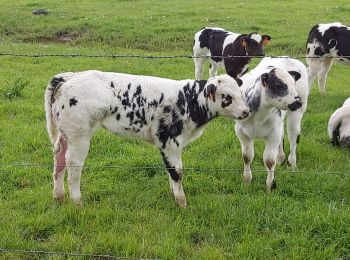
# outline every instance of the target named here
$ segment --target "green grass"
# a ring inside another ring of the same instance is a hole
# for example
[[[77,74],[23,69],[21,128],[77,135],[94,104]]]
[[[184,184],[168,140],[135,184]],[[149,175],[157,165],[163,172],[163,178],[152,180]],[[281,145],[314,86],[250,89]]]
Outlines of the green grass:
[[[124,257],[153,258],[227,258],[330,259],[350,257],[350,151],[331,146],[326,131],[329,117],[349,95],[349,68],[335,64],[329,75],[326,96],[321,96],[314,85],[309,98],[309,106],[303,120],[301,142],[298,148],[298,172],[294,173],[286,166],[277,167],[277,190],[270,195],[265,192],[265,174],[262,161],[263,142],[257,142],[253,168],[254,182],[248,186],[242,184],[242,164],[238,139],[234,135],[232,122],[224,118],[219,118],[210,123],[203,136],[187,147],[183,155],[184,166],[190,168],[185,173],[184,187],[189,205],[186,209],[178,208],[169,190],[168,180],[158,151],[152,146],[134,139],[121,139],[101,130],[95,135],[82,177],[83,208],[76,208],[68,200],[61,206],[52,201],[52,152],[45,126],[43,95],[47,83],[53,75],[63,71],[76,71],[92,69],[158,76],[176,79],[193,78],[194,73],[193,62],[189,59],[169,59],[53,58],[22,58],[0,56],[0,94],[5,91],[18,80],[29,80],[30,84],[10,100],[5,95],[0,95],[0,248],[115,255]],[[307,32],[315,23],[338,21],[349,24],[350,6],[349,1],[237,1],[25,1],[14,1],[0,1],[0,52],[27,53],[131,54],[152,55],[168,55],[191,54],[192,38],[195,32],[205,26],[217,26],[240,32],[258,31],[273,37],[266,49],[266,55],[304,55]],[[46,254],[5,253],[0,251],[0,258],[50,258]],[[49,16],[33,16],[30,11],[44,8],[50,10]],[[60,42],[61,36],[71,37],[71,42]],[[225,172],[214,168],[232,169]],[[57,254],[54,259],[66,258]],[[125,168],[111,168],[115,164]],[[23,166],[9,166],[16,163]]]

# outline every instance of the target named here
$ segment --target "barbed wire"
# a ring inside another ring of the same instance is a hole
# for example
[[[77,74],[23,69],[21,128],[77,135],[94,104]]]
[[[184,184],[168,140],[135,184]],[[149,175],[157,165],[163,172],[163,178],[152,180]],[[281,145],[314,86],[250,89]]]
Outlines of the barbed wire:
[[[289,56],[271,55],[267,56],[231,55],[226,56],[214,55],[203,55],[199,56],[189,55],[183,54],[185,55],[149,55],[127,54],[39,54],[11,53],[0,53],[0,56],[21,57],[39,58],[50,57],[60,57],[83,58],[132,58],[155,59],[170,59],[187,58],[191,59],[198,58],[218,58],[223,59],[246,58],[259,58],[261,59],[266,57],[273,58],[292,58],[297,59],[308,58],[312,59],[316,58],[325,58],[346,59],[350,59],[350,56],[331,57],[317,56],[307,56],[303,55],[299,56]]]
[[[92,258],[111,259],[124,259],[133,260],[140,259],[142,258],[127,257],[123,257],[111,255],[90,254],[84,253],[65,252],[53,251],[36,250],[16,249],[12,249],[0,248],[0,254],[9,253],[21,254],[19,253],[28,254],[44,254],[48,256],[49,255],[58,255],[68,257],[85,257]],[[143,258],[141,259],[147,260],[147,258]]]
[[[151,170],[149,169],[158,170],[162,170],[169,169],[167,170],[176,169],[173,167],[167,167],[159,165],[153,166],[133,166],[111,165],[91,165],[86,164],[82,165],[70,165],[69,167],[97,168],[114,169],[142,170]],[[182,170],[189,171],[206,171],[229,172],[241,172],[245,170],[243,169],[225,167],[218,168],[212,167],[183,167]],[[350,174],[350,169],[343,171],[319,171],[313,170],[315,171],[292,169],[278,169],[278,172],[306,173],[323,174]],[[11,167],[21,167],[26,168],[24,167],[35,168],[54,168],[55,164],[20,164],[16,163],[12,164],[8,164],[0,164],[0,168]],[[254,172],[266,172],[266,169],[261,166],[257,166],[262,168],[251,169]],[[56,165],[59,167],[66,166],[64,165]]]

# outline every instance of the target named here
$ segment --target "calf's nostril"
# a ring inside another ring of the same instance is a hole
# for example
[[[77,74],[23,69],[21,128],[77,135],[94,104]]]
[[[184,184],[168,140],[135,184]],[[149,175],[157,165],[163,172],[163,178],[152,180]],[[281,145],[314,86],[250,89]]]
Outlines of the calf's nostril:
[[[243,111],[243,118],[245,118],[249,116],[249,111]]]

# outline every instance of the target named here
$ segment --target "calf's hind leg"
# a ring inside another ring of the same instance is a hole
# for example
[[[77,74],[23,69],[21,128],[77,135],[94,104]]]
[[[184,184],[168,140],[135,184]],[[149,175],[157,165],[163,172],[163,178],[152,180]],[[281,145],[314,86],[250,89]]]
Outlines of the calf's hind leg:
[[[318,74],[318,81],[319,89],[321,94],[325,94],[326,90],[326,83],[327,75],[331,67],[333,60],[333,58],[325,58],[321,59],[321,65],[322,63],[320,70]]]
[[[53,191],[53,198],[59,202],[63,202],[64,198],[64,175],[66,163],[65,157],[67,149],[67,141],[66,137],[62,134],[60,133],[58,136],[57,140],[54,147],[54,163],[53,182],[54,186]]]
[[[301,129],[301,122],[303,115],[303,114],[306,109],[306,104],[307,106],[306,102],[301,109],[294,111],[288,111],[287,114],[287,122],[288,136],[290,144],[290,153],[288,157],[288,162],[291,166],[293,170],[296,169],[297,165],[297,158],[296,154],[297,150],[297,146],[299,142]]]
[[[195,70],[195,79],[198,80],[203,80],[203,72],[204,68],[203,68],[205,60],[207,59],[205,58],[202,57],[198,58],[194,58]]]
[[[70,197],[74,204],[78,205],[82,204],[80,185],[81,172],[87,155],[89,150],[90,142],[90,135],[82,135],[77,137],[71,138],[68,137],[68,144],[66,156],[67,169],[68,173],[68,183],[69,187]]]

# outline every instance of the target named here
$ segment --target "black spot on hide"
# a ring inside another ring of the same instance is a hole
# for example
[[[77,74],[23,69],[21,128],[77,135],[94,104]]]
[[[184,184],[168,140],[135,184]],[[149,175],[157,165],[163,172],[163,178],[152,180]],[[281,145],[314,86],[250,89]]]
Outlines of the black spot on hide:
[[[181,173],[178,173],[175,168],[168,160],[168,159],[162,151],[161,150],[161,154],[166,168],[170,175],[171,179],[177,182],[181,179]]]
[[[226,95],[222,94],[222,105],[221,103],[222,108],[224,108],[232,104],[233,99],[232,96],[228,95]]]
[[[61,85],[65,82],[63,78],[61,77],[55,77],[53,78],[52,79],[50,83],[51,86],[49,87],[50,88],[48,89],[52,91],[51,98],[51,103],[54,103],[55,99],[56,98],[54,98],[57,92]]]
[[[264,86],[268,88],[267,95],[271,98],[285,97],[288,93],[288,87],[281,79],[276,76],[275,71],[276,70],[273,70],[269,73],[265,73],[261,76]]]
[[[331,142],[333,145],[338,146],[340,143],[340,133],[341,121],[334,130],[333,133],[332,137]]]
[[[325,54],[325,51],[324,53],[320,47],[316,47],[314,51],[314,54],[317,56],[321,56]]]
[[[74,98],[76,97],[74,97],[70,99],[69,102],[70,107],[75,106],[76,106],[76,105],[78,102],[79,101]]]
[[[276,181],[274,179],[271,186],[271,191],[275,190],[277,187]]]

